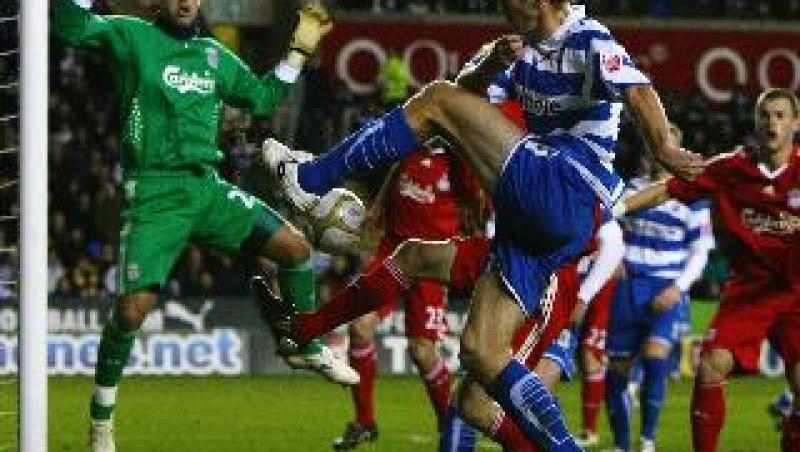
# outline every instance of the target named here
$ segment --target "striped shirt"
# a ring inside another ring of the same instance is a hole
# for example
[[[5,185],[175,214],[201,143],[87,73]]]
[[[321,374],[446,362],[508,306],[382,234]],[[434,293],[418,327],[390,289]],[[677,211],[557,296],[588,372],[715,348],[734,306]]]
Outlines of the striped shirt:
[[[648,78],[636,68],[632,59],[604,25],[586,16],[584,6],[574,6],[564,23],[548,38],[539,42],[526,44],[523,58],[516,61],[505,71],[497,75],[488,89],[489,102],[499,103],[509,100],[519,100],[525,114],[528,130],[548,144],[566,153],[565,157],[597,194],[604,204],[611,206],[623,192],[624,184],[613,168],[614,148],[618,139],[620,116],[623,106],[621,94],[623,89],[632,85],[649,84]]]
[[[700,201],[687,205],[675,200],[670,200],[656,207],[644,210],[628,215],[621,220],[624,233],[625,250],[624,261],[627,274],[634,276],[645,276],[673,280],[677,279],[683,272],[691,251],[702,248],[709,251],[714,245],[708,202]],[[637,191],[650,185],[653,181],[642,178],[630,180],[631,192]]]

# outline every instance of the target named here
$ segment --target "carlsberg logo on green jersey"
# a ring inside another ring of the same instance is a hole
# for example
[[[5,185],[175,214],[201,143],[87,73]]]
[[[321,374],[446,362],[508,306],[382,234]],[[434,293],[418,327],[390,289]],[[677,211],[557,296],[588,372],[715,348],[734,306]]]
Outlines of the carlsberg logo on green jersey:
[[[182,94],[190,92],[195,92],[201,94],[209,94],[213,93],[215,85],[215,80],[206,72],[206,78],[194,72],[189,74],[182,73],[180,67],[171,65],[165,67],[163,74],[163,80],[166,85],[177,90]]]

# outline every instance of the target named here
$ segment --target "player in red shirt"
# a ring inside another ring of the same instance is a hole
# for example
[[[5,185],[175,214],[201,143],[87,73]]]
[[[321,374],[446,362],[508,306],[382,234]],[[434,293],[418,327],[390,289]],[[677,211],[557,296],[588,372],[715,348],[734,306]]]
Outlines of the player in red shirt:
[[[617,214],[658,204],[672,197],[688,203],[702,197],[711,198],[718,222],[719,244],[731,263],[730,278],[723,292],[719,308],[705,339],[698,369],[691,411],[694,449],[701,452],[715,451],[725,415],[724,383],[734,368],[756,372],[762,340],[769,338],[776,347],[784,361],[789,384],[796,396],[800,385],[800,149],[793,144],[794,135],[800,128],[800,103],[792,90],[770,89],[761,94],[756,105],[755,120],[759,141],[758,148],[741,148],[712,160],[700,176],[691,182],[675,178],[648,188],[614,208]],[[783,427],[782,451],[800,451],[800,404],[795,396],[792,414]]]
[[[384,234],[375,254],[365,268],[365,272],[374,271],[405,239],[445,240],[460,234],[462,204],[478,205],[482,195],[479,183],[465,164],[461,164],[456,156],[440,147],[419,149],[395,166],[376,198],[370,213],[374,223],[383,223]],[[437,346],[446,332],[445,311],[447,298],[445,287],[439,282],[421,279],[405,293],[405,330],[409,340],[409,351],[428,392],[440,429],[446,413],[450,390],[450,375]],[[374,391],[377,363],[377,354],[374,336],[377,325],[392,312],[397,304],[399,298],[387,294],[378,301],[380,308],[357,319],[349,325],[349,363],[360,375],[360,382],[351,388],[357,418],[346,425],[345,433],[335,440],[333,446],[337,450],[353,449],[362,441],[375,441],[378,435],[374,406]],[[355,297],[370,296],[356,292],[348,295]]]

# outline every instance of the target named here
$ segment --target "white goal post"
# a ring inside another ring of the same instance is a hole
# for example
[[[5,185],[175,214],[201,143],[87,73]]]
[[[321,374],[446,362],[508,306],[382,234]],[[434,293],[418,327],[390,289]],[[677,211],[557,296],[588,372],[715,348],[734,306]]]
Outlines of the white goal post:
[[[20,196],[21,200],[20,231],[20,301],[21,321],[19,331],[20,433],[20,451],[25,452],[43,452],[47,450],[47,376],[46,353],[47,323],[47,257],[48,141],[48,0],[20,0],[19,32],[20,36],[20,84],[21,88],[20,109]]]

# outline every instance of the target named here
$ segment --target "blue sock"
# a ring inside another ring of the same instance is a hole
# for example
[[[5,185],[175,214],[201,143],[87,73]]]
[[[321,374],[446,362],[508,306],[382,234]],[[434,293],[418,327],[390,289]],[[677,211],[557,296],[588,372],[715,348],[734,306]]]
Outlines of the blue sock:
[[[398,161],[413,151],[421,147],[421,143],[409,126],[405,116],[405,111],[400,107],[396,107],[380,118],[367,124],[349,136],[337,146],[319,157],[298,166],[298,182],[303,189],[321,196],[340,183],[340,181],[350,174],[379,167],[387,163]]]
[[[643,384],[640,392],[641,428],[641,437],[652,440],[655,438],[655,432],[659,415],[662,407],[666,391],[668,372],[668,360],[664,358],[643,358],[642,363],[644,374]]]
[[[669,359],[669,365],[668,367],[670,375],[671,374],[675,373],[680,374],[680,369],[682,350],[682,345],[680,339],[673,344],[670,352]]]
[[[630,450],[630,426],[631,403],[627,389],[629,380],[627,375],[620,374],[612,370],[608,370],[606,380],[607,387],[606,394],[606,404],[609,415],[610,424],[614,438],[614,442],[615,446],[624,450]]]
[[[789,389],[785,389],[773,402],[773,406],[778,410],[785,416],[787,416],[791,413],[793,401],[793,394]]]
[[[581,451],[567,429],[560,409],[555,399],[535,373],[530,371],[518,361],[512,359],[506,367],[488,389],[492,396],[529,436],[550,451]]]
[[[440,434],[440,439],[439,452],[472,452],[476,450],[477,434],[477,430],[460,418],[454,406],[450,406],[448,409],[443,430]]]
[[[628,376],[629,380],[641,385],[643,378],[643,371],[641,361],[640,359],[636,359],[632,367]]]

